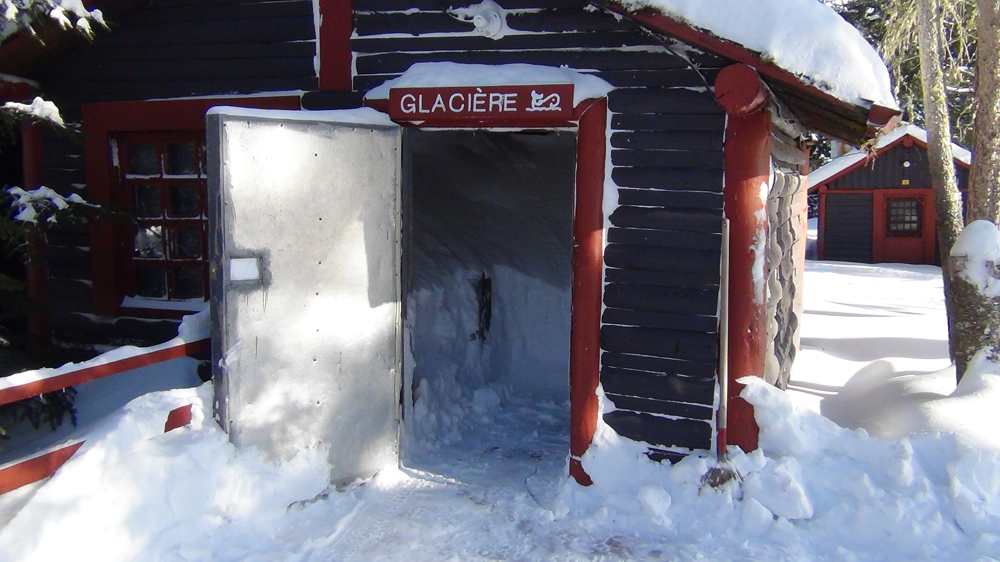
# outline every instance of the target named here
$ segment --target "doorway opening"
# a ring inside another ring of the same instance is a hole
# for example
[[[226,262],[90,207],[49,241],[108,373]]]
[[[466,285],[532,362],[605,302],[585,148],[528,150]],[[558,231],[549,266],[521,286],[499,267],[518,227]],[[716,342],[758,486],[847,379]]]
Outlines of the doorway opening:
[[[473,463],[476,456],[550,456],[558,450],[557,471],[561,476],[569,446],[569,375],[572,275],[572,237],[576,163],[576,135],[572,132],[498,132],[482,130],[410,131],[406,140],[410,156],[409,192],[404,209],[404,312],[403,461],[409,466],[431,462],[425,452],[451,450]],[[449,458],[447,466],[454,467],[457,459]]]

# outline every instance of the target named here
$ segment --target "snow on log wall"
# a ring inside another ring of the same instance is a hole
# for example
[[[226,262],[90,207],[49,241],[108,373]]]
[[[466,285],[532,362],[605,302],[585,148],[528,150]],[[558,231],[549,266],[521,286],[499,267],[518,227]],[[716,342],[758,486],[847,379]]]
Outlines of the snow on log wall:
[[[313,63],[316,50],[312,0],[157,0],[124,16],[109,15],[112,31],[98,30],[93,43],[80,42],[74,48],[26,71],[24,75],[41,83],[46,97],[57,103],[66,121],[80,121],[80,103],[210,95],[314,89],[318,86]],[[89,229],[82,228],[51,233],[49,256],[54,337],[75,343],[122,344],[153,344],[170,339],[176,332],[177,321],[125,318],[94,322]],[[64,195],[76,192],[84,195],[84,158],[81,144],[70,136],[46,133],[43,183]]]
[[[605,415],[606,421],[622,435],[653,444],[652,458],[675,458],[685,450],[711,448],[718,338],[717,315],[722,205],[724,114],[707,87],[727,62],[654,37],[633,23],[577,0],[500,0],[510,32],[497,41],[477,35],[470,24],[459,22],[445,14],[437,0],[354,0],[357,30],[352,42],[356,66],[355,89],[364,92],[406,71],[413,63],[439,61],[480,64],[524,63],[568,67],[593,73],[616,87],[609,95],[612,178],[619,187],[619,207],[610,217],[602,336],[602,386],[618,409]]]

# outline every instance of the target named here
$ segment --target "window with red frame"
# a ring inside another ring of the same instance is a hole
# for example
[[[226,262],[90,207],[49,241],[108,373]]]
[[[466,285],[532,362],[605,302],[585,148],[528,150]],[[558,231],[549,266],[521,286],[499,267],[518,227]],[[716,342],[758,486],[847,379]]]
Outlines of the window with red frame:
[[[118,135],[115,140],[119,186],[119,201],[128,207],[135,220],[131,268],[132,294],[138,297],[163,300],[205,299],[207,295],[207,227],[206,204],[207,182],[204,169],[204,134],[200,132],[171,132],[167,133],[133,133]]]
[[[886,211],[887,215],[887,235],[894,237],[911,237],[922,236],[922,202],[916,198],[892,198],[887,201]]]

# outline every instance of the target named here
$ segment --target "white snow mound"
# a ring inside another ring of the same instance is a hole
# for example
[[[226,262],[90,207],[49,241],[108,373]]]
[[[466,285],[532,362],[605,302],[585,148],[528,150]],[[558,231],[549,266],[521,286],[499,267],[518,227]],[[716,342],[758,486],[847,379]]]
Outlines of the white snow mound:
[[[633,10],[653,8],[669,16],[760,53],[763,59],[800,77],[805,83],[813,85],[848,103],[863,105],[865,100],[891,108],[897,107],[892,92],[887,68],[876,51],[855,28],[845,21],[830,7],[814,0],[621,0],[624,7]]]

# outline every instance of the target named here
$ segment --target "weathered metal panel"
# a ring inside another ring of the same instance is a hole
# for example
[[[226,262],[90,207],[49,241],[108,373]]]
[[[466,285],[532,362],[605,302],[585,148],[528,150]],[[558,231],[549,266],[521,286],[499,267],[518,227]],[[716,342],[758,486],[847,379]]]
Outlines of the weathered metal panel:
[[[400,128],[393,126],[374,126],[284,119],[280,117],[217,114],[208,116],[213,198],[210,219],[213,228],[212,261],[213,356],[219,413],[232,441],[239,446],[255,446],[273,457],[289,457],[306,447],[327,444],[334,483],[369,476],[398,457],[398,406],[401,349],[400,312]],[[246,259],[247,271],[237,271],[233,259]],[[253,264],[259,264],[259,275],[254,276]]]

